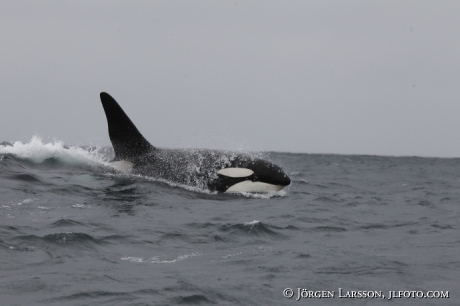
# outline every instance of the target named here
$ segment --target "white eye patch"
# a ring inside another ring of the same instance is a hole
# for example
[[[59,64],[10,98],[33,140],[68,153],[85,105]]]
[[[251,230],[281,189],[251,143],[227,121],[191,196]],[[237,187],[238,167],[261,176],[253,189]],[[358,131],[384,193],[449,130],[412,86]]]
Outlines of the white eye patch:
[[[253,174],[254,173],[252,170],[244,168],[225,168],[220,170],[216,173],[229,177],[235,177],[233,178],[242,177],[247,177]]]

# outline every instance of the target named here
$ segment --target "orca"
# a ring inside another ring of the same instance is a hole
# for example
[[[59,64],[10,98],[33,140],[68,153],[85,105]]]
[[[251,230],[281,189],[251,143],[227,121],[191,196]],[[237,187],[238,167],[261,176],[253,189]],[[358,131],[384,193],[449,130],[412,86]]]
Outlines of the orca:
[[[160,179],[170,182],[208,190],[212,192],[240,192],[259,193],[276,192],[291,184],[291,180],[280,167],[273,163],[253,156],[249,154],[206,149],[161,149],[153,146],[145,139],[117,102],[108,93],[102,92],[100,97],[107,119],[109,136],[114,150],[115,156],[111,163],[113,167],[122,172]]]

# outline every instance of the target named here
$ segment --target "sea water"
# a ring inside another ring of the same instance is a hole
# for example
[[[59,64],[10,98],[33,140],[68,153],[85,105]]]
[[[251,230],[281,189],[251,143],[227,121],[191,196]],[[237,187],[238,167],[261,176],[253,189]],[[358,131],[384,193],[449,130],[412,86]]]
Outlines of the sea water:
[[[0,305],[325,305],[458,305],[460,301],[460,159],[343,155],[297,154],[268,152],[265,156],[283,168],[292,180],[292,184],[280,192],[271,194],[221,194],[151,178],[119,173],[109,165],[114,153],[111,148],[67,146],[59,142],[44,143],[37,136],[28,143],[0,144]]]

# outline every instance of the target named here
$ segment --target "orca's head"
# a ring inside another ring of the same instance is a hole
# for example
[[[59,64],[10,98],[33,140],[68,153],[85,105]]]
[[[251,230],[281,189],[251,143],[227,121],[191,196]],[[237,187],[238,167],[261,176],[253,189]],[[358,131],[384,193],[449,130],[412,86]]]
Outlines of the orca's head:
[[[223,192],[252,192],[259,193],[280,191],[291,183],[291,181],[287,174],[278,166],[271,162],[259,159],[245,161],[237,160],[227,167],[221,169],[217,172],[218,176],[216,183],[215,190]]]

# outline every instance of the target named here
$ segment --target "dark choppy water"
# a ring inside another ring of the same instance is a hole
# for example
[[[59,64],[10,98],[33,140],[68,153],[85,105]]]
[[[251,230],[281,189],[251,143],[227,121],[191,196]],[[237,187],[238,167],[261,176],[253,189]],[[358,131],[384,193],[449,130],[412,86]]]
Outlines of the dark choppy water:
[[[110,150],[95,151],[72,147],[66,150],[60,143],[44,144],[37,138],[29,143],[12,147],[0,146],[0,305],[276,305],[459,305],[460,287],[460,159],[441,159],[433,158],[323,155],[270,153],[268,157],[283,167],[293,180],[292,185],[278,194],[267,196],[212,194],[143,178],[116,174],[107,167]],[[416,298],[380,299],[338,298],[340,287],[343,294],[353,291],[380,291],[388,298],[388,291],[449,292],[449,298],[437,299]],[[298,288],[314,291],[334,291],[335,298],[303,298],[296,302]],[[293,288],[295,295],[291,300],[283,297],[284,288]]]

